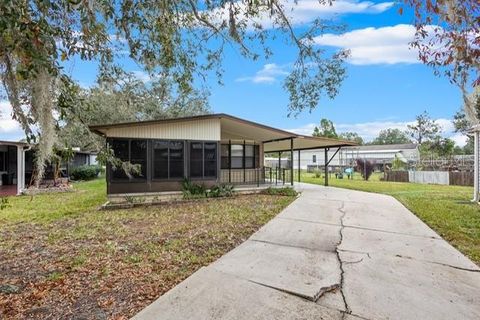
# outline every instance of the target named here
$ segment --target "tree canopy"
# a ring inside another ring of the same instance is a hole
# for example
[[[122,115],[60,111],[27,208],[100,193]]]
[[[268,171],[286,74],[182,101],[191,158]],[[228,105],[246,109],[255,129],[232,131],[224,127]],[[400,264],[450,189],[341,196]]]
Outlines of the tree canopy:
[[[320,122],[320,126],[314,128],[313,136],[321,137],[334,138],[338,138],[335,127],[332,121],[328,119],[323,118]]]
[[[188,93],[214,73],[220,83],[223,71],[221,62],[226,46],[234,47],[243,57],[255,60],[261,57],[269,58],[272,52],[266,41],[281,35],[288,45],[296,47],[298,55],[284,84],[290,98],[288,109],[294,114],[306,109],[314,109],[322,96],[335,97],[345,74],[344,61],[349,52],[342,50],[329,54],[309,40],[323,33],[339,30],[338,26],[318,20],[313,22],[308,30],[296,30],[290,21],[283,1],[242,1],[148,0],[63,1],[20,0],[0,2],[0,72],[6,95],[12,106],[14,119],[18,120],[29,139],[38,141],[37,164],[40,177],[46,160],[50,156],[57,137],[55,129],[55,108],[68,108],[78,100],[72,91],[72,78],[63,66],[76,59],[99,62],[99,78],[110,78],[118,67],[116,59],[122,52],[152,76],[170,80],[176,93]],[[328,0],[319,0],[324,6],[332,3]],[[269,27],[265,27],[262,21],[268,21]]]
[[[414,124],[407,125],[407,132],[412,139],[418,144],[422,144],[425,140],[432,140],[436,138],[441,132],[441,128],[436,121],[432,119],[428,113],[425,111],[421,114],[416,116],[416,120]]]
[[[400,144],[411,143],[411,141],[405,132],[399,129],[393,128],[394,129],[390,128],[379,131],[379,135],[370,143],[377,145]]]
[[[359,133],[353,132],[343,132],[338,135],[339,138],[354,142],[360,145],[362,145],[364,142],[362,137],[357,134]]]

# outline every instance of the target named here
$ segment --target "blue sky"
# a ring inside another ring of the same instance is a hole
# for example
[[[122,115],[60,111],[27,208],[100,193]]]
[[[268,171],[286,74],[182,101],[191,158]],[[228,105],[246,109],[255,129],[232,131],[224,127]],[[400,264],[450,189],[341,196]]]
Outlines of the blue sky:
[[[325,117],[335,122],[338,131],[356,131],[367,140],[372,139],[381,129],[392,127],[404,129],[407,123],[413,121],[416,115],[426,110],[444,127],[445,135],[453,138],[457,143],[462,144],[463,138],[453,134],[450,119],[461,106],[460,91],[446,79],[434,76],[433,71],[416,60],[416,52],[409,50],[408,42],[412,40],[414,29],[411,25],[413,18],[408,10],[402,15],[398,15],[398,4],[388,1],[336,0],[333,7],[326,7],[313,0],[299,0],[300,6],[290,14],[297,28],[306,27],[310,21],[317,17],[333,19],[337,22],[346,24],[347,30],[342,34],[332,34],[315,39],[318,44],[331,49],[345,48],[351,50],[352,55],[347,65],[347,78],[342,85],[338,96],[333,100],[324,98],[313,113],[306,111],[295,117],[287,117],[288,96],[282,88],[282,82],[295,58],[295,49],[286,47],[283,41],[269,42],[274,54],[268,61],[261,60],[254,62],[244,59],[232,49],[227,50],[224,61],[224,86],[217,85],[215,77],[209,80],[211,91],[210,104],[214,112],[222,112],[285,129],[307,134],[311,133],[314,125]],[[8,103],[4,101],[0,105],[0,139],[21,139],[21,131],[8,117]],[[89,85],[95,80],[96,64],[77,62],[70,67],[73,76],[82,84]],[[142,75],[140,68],[132,64],[127,64],[130,70]]]

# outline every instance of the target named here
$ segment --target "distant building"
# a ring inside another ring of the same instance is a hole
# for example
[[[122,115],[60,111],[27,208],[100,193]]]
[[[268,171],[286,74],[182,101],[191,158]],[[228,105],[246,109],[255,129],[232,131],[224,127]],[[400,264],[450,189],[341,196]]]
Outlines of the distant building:
[[[343,147],[336,154],[337,148],[333,148],[328,151],[328,159],[334,158],[329,163],[330,168],[343,167],[355,166],[355,160],[359,158],[368,160],[376,164],[376,168],[382,170],[384,165],[391,165],[396,156],[405,163],[414,163],[419,161],[420,155],[418,145],[412,143],[410,144],[376,145],[368,145],[349,147]],[[316,149],[312,150],[305,150],[300,152],[300,168],[305,170],[317,166],[322,168],[325,164],[325,151],[322,149]],[[294,168],[298,169],[299,164],[298,159],[298,152],[294,152]]]

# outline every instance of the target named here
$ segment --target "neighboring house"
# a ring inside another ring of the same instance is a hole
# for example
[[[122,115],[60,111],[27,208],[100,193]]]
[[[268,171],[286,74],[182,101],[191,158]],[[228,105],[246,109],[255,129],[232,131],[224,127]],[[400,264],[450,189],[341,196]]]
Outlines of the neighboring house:
[[[332,167],[349,167],[355,165],[355,160],[359,158],[365,159],[374,163],[377,169],[383,169],[383,165],[391,165],[396,156],[405,163],[414,163],[420,161],[420,153],[417,144],[394,144],[392,145],[367,145],[341,148],[337,153],[337,148],[331,148],[328,152],[328,159],[332,161],[328,164]],[[301,152],[300,160],[300,168],[305,169],[316,166],[323,167],[325,163],[325,149],[318,150],[306,150]],[[298,154],[294,154],[294,168],[298,170]]]
[[[5,195],[11,195],[20,194],[25,187],[25,152],[30,149],[28,143],[8,141],[0,141],[0,196]]]
[[[150,121],[91,126],[91,130],[106,138],[116,157],[122,160],[141,165],[141,173],[128,178],[123,169],[114,169],[107,164],[107,193],[111,195],[174,191],[181,191],[181,181],[185,178],[202,183],[207,187],[220,183],[250,184],[265,183],[264,153],[292,152],[299,150],[318,148],[348,146],[355,145],[351,141],[305,136],[285,131],[224,114],[210,114],[200,116]],[[293,183],[293,171],[289,169],[289,180]]]
[[[25,142],[5,141],[0,141],[0,196],[5,195],[12,195],[19,194],[30,184],[33,172],[34,164],[33,165],[34,152],[31,148],[31,145]],[[67,164],[61,165],[65,175],[67,177],[70,169],[82,165],[92,165],[97,164],[96,157],[96,153],[74,150],[74,158]],[[46,179],[52,178],[52,170],[50,165],[46,170]]]

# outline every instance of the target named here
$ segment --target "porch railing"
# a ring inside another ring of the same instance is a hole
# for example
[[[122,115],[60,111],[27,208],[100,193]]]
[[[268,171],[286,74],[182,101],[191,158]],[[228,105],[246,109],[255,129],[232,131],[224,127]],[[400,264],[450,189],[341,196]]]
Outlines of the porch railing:
[[[230,184],[239,185],[256,185],[258,186],[266,184],[275,185],[282,185],[290,182],[291,175],[290,170],[292,169],[282,168],[262,167],[264,168],[246,169],[221,169],[221,182]]]

